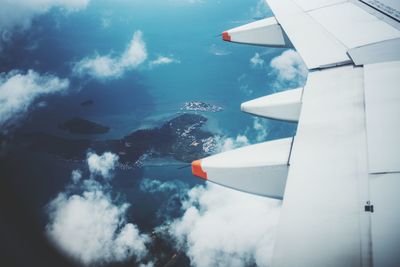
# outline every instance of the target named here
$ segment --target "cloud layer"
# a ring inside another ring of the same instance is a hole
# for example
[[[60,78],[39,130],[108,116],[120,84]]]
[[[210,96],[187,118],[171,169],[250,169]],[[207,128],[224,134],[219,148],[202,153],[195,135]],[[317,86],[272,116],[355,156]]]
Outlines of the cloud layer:
[[[198,186],[189,191],[187,200],[184,204],[184,214],[181,218],[174,221],[170,226],[170,233],[175,239],[178,245],[185,250],[191,261],[192,265],[199,267],[212,266],[251,266],[255,264],[259,266],[269,266],[271,258],[275,232],[280,210],[280,202],[275,200],[252,195],[225,188],[217,185],[207,184],[206,187]]]
[[[145,245],[150,241],[149,235],[141,234],[136,225],[126,222],[126,214],[129,204],[119,202],[112,197],[111,188],[107,182],[111,172],[117,162],[117,156],[108,152],[101,155],[89,154],[87,160],[90,172],[90,178],[82,180],[82,173],[77,170],[73,171],[71,176],[72,182],[67,188],[48,204],[47,210],[49,217],[49,221],[46,227],[46,232],[49,237],[60,249],[73,259],[85,265],[96,265],[114,262],[122,262],[134,259],[139,262],[149,253]],[[95,181],[94,176],[102,179]]]
[[[73,73],[78,76],[90,76],[90,77],[102,80],[107,79],[113,79],[121,77],[125,72],[136,68],[144,62],[147,58],[146,44],[143,40],[143,35],[141,31],[136,31],[127,47],[119,56],[105,55],[97,55],[85,58],[74,64]]]
[[[12,71],[8,73],[0,73],[0,127],[5,126],[16,121],[19,118],[25,114],[36,99],[44,95],[57,93],[65,91],[69,86],[69,81],[66,79],[61,79],[52,75],[42,75],[30,69],[26,74],[18,71]]]
[[[290,87],[298,87],[304,85],[308,74],[308,69],[299,55],[296,51],[289,49],[291,50],[286,50],[280,55],[276,57],[271,60],[270,65],[273,69],[277,76],[277,87],[281,87],[285,86]],[[280,89],[286,89],[285,87]]]

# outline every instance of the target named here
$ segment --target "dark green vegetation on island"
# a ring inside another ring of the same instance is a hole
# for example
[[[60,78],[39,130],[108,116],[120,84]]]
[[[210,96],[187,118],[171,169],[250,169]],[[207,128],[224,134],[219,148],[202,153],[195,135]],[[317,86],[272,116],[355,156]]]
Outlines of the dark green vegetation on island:
[[[75,117],[73,118],[68,120],[58,126],[60,129],[68,131],[71,133],[80,134],[101,134],[106,133],[108,132],[110,128],[81,118]]]
[[[154,157],[159,157],[170,156],[180,161],[189,162],[207,156],[210,151],[209,147],[213,139],[213,134],[200,128],[207,122],[207,118],[196,114],[183,114],[168,121],[158,128],[138,130],[120,139],[101,141],[94,141],[87,139],[76,140],[68,139],[45,133],[35,133],[21,134],[18,138],[21,144],[27,146],[35,151],[47,152],[63,159],[72,160],[82,160],[86,158],[86,154],[90,150],[100,153],[109,151],[119,155],[119,162],[130,166],[140,164],[140,160],[142,156],[147,155]]]

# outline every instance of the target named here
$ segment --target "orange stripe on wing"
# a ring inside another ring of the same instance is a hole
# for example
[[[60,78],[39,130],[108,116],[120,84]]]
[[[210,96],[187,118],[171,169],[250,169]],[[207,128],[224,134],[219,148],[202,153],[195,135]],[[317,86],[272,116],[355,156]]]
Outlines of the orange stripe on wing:
[[[192,171],[193,175],[194,175],[203,179],[207,180],[207,173],[204,171],[203,170],[201,166],[201,160],[197,160],[192,162]]]
[[[222,34],[222,38],[225,42],[226,41],[230,42],[231,41],[231,37],[228,32],[223,32]]]

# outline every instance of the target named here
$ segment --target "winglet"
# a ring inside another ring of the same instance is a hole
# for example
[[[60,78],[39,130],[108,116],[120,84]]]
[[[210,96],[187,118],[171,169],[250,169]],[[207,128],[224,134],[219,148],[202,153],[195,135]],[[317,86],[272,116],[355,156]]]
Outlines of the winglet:
[[[194,175],[203,179],[207,180],[207,173],[202,169],[201,164],[201,160],[197,160],[192,162],[192,171],[193,175]]]
[[[231,37],[227,31],[226,31],[222,33],[222,38],[225,42],[226,41],[230,42],[231,41]]]

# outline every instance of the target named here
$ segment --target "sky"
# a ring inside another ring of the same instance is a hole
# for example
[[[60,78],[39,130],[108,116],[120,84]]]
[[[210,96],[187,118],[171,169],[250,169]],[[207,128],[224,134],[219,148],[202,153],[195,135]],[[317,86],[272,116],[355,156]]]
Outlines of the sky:
[[[240,113],[240,103],[267,94],[301,86],[306,82],[307,70],[297,52],[291,49],[271,49],[222,43],[217,35],[223,30],[272,15],[263,1],[158,0],[143,1],[67,0],[0,0],[0,131],[3,136],[12,136],[16,133],[38,130],[69,138],[82,138],[61,131],[53,126],[61,120],[73,116],[83,116],[112,127],[111,131],[99,139],[121,137],[137,129],[158,125],[180,111],[180,104],[197,98],[224,107],[224,112],[207,115],[209,129],[219,134],[217,151],[220,152],[263,141],[294,135],[296,125],[256,118]],[[280,201],[239,192],[216,185],[193,180],[188,182],[190,174],[180,176],[170,169],[155,171],[151,168],[142,170],[132,197],[118,183],[135,174],[119,170],[119,156],[110,152],[99,154],[88,150],[84,163],[76,164],[57,162],[52,173],[58,181],[52,186],[48,185],[45,204],[41,206],[44,216],[43,232],[56,248],[77,263],[86,266],[104,266],[127,262],[139,266],[159,266],[157,259],[151,257],[152,232],[163,232],[177,251],[183,251],[192,266],[269,266],[273,249],[275,231],[278,223],[281,205]],[[152,216],[158,218],[147,226],[133,215],[146,209],[146,203],[139,196],[154,198],[162,197],[162,201]],[[77,109],[76,104],[89,98],[95,100],[95,106],[88,112]],[[27,151],[25,156],[33,166],[35,161]],[[175,203],[179,201],[179,212],[172,215]],[[1,152],[2,156],[8,157],[7,152]]]

